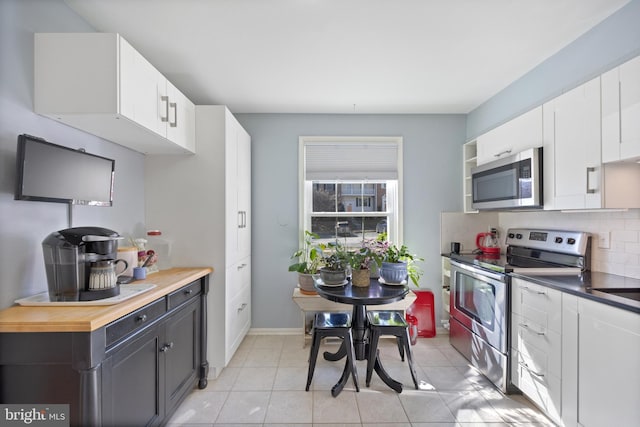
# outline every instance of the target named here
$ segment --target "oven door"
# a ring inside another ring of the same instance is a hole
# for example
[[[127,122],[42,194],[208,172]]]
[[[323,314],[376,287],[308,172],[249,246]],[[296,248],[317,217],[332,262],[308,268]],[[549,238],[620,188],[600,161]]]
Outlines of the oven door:
[[[498,273],[494,273],[451,260],[451,299],[450,310],[451,316],[472,332],[501,353],[505,355],[508,351],[508,326],[509,318],[508,309],[507,286],[508,276]]]

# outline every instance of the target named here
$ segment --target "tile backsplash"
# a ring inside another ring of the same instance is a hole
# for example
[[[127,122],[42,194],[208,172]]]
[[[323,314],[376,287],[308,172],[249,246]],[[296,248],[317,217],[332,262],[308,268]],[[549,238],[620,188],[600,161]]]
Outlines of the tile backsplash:
[[[559,212],[555,211],[523,212],[509,212],[499,213],[491,212],[475,214],[442,213],[441,246],[443,252],[449,252],[449,242],[465,238],[467,243],[462,246],[466,251],[474,247],[470,238],[478,232],[486,231],[487,225],[495,224],[497,215],[497,225],[501,235],[501,241],[504,241],[504,234],[508,228],[519,227],[559,229],[582,231],[592,233],[592,270],[640,279],[640,209],[630,209],[626,211]]]

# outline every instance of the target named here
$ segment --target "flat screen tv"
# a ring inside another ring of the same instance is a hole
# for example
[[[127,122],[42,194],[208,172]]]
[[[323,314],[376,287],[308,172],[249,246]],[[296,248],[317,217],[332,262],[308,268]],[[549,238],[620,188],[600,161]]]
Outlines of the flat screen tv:
[[[51,143],[41,138],[24,134],[18,136],[17,153],[17,174],[15,200],[22,200],[54,202],[80,205],[101,206],[112,206],[115,161],[107,158]]]

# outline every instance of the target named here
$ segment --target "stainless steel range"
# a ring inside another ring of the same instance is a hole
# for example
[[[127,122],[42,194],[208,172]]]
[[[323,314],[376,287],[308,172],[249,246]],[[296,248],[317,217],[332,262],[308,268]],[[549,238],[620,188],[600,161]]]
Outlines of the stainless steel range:
[[[511,392],[509,355],[510,347],[510,272],[529,275],[552,274],[577,274],[590,269],[591,238],[588,233],[574,231],[516,228],[508,230],[505,240],[506,254],[498,256],[479,254],[451,254],[450,331],[450,343],[503,392]]]

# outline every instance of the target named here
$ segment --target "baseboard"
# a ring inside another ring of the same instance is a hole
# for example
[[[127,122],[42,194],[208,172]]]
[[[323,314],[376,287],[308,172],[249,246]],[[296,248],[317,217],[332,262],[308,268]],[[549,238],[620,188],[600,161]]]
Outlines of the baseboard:
[[[247,335],[300,335],[302,332],[302,328],[250,328]]]

